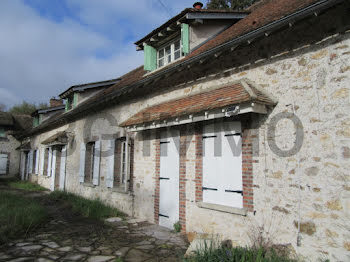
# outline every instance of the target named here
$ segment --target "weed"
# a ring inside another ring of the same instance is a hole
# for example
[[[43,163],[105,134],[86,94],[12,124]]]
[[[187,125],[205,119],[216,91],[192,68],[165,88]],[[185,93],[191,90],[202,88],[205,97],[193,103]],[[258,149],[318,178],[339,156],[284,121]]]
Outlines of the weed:
[[[242,248],[244,247],[226,248],[223,247],[219,248],[215,248],[211,246],[205,245],[203,248],[194,252],[193,256],[183,259],[184,262],[204,262],[209,261],[216,262],[233,262],[237,261],[254,262],[258,261],[261,262],[293,262],[296,261],[288,258],[289,257],[278,256],[274,250],[266,250],[263,248],[256,249],[254,248]]]
[[[174,231],[178,233],[179,232],[181,232],[181,225],[179,221],[175,223],[174,222],[173,228],[174,226]]]
[[[14,237],[18,235],[27,233],[32,230],[46,220],[47,216],[45,209],[35,201],[27,198],[6,192],[0,192],[0,243],[4,243],[9,239]]]
[[[48,190],[36,184],[31,183],[26,181],[10,181],[7,183],[11,188],[24,189],[22,190],[33,191],[45,191]]]
[[[119,257],[115,259],[115,262],[124,262],[122,258],[120,257]]]
[[[90,200],[73,194],[60,191],[54,191],[49,195],[49,199],[56,201],[63,201],[68,203],[71,205],[73,212],[78,213],[83,216],[95,219],[102,219],[110,217],[123,217],[126,215],[119,210],[106,205],[99,199],[94,200]]]

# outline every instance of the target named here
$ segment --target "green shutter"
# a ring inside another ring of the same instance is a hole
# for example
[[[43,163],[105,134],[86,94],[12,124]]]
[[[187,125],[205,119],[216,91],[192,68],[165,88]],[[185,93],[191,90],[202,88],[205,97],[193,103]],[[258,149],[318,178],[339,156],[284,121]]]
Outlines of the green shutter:
[[[33,119],[33,127],[37,127],[39,124],[39,117],[37,116],[36,115]]]
[[[43,116],[41,113],[39,116],[39,126],[41,124]]]
[[[189,25],[187,24],[182,23],[181,26],[181,37],[182,47],[182,51],[184,54],[188,54],[190,52],[189,35]]]
[[[0,137],[5,137],[6,136],[5,131],[5,129],[4,128],[0,128]]]
[[[65,110],[66,112],[69,111],[69,101],[68,97],[65,101]]]
[[[145,45],[144,48],[144,69],[147,71],[152,71],[156,69],[157,67],[157,53],[156,49],[151,46],[147,45]]]
[[[76,93],[74,93],[73,100],[73,107],[74,109],[77,105],[78,101],[78,94]]]

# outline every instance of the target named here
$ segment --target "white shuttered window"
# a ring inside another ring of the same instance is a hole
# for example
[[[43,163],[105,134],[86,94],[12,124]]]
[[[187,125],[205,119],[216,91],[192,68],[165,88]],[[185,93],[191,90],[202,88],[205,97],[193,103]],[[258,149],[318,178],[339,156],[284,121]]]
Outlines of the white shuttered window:
[[[240,122],[223,122],[221,123],[209,124],[204,126],[203,133],[203,202],[239,208],[243,207],[242,174],[242,151],[241,126]]]

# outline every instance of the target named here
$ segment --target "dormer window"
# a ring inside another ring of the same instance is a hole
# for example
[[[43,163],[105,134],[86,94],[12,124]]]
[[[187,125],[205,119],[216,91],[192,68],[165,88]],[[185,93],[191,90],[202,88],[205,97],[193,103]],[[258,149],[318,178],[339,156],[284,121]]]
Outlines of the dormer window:
[[[158,68],[166,65],[178,59],[182,56],[181,47],[181,40],[179,39],[177,39],[171,43],[169,43],[158,50],[158,54],[157,58],[158,64],[157,62]]]
[[[72,93],[74,94],[69,95],[66,100],[66,104],[65,108],[66,112],[71,110],[76,107],[77,103],[77,93]]]

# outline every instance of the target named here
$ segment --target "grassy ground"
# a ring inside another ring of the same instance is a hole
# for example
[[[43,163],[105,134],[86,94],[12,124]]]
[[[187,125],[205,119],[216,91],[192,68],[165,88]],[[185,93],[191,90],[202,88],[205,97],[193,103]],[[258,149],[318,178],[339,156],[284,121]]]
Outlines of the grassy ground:
[[[0,192],[0,243],[4,243],[9,239],[21,234],[25,234],[32,230],[46,220],[47,216],[45,209],[33,199],[26,198],[22,196],[6,192]]]
[[[63,201],[68,203],[72,208],[73,212],[78,213],[85,217],[96,219],[102,219],[110,217],[124,217],[125,214],[118,210],[114,208],[108,206],[104,204],[99,200],[90,200],[73,194],[60,191],[55,191],[50,194],[49,197],[51,200],[58,201]]]
[[[209,248],[205,248],[196,252],[192,257],[184,258],[183,262],[294,262],[297,260],[293,260],[286,257],[277,255],[273,250],[267,251],[263,249],[253,249],[237,247],[235,248],[221,248],[217,249]]]
[[[31,183],[26,181],[8,181],[7,184],[12,188],[21,189],[29,191],[43,191],[48,190],[36,184]]]

